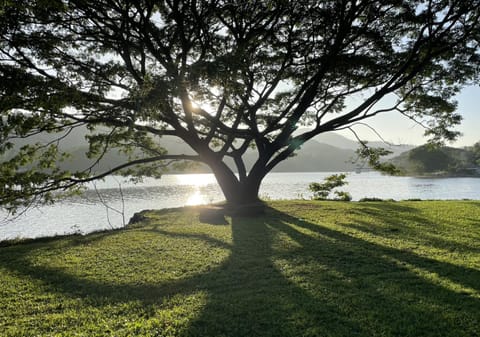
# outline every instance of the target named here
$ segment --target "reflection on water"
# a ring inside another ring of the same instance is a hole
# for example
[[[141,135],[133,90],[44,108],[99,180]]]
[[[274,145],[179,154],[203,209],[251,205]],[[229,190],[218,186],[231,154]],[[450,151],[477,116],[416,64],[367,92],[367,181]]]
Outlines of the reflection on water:
[[[206,204],[208,203],[207,198],[207,196],[200,191],[201,190],[197,188],[193,193],[189,195],[185,205],[190,206]]]
[[[127,221],[136,212],[146,209],[157,209],[218,202],[224,199],[220,189],[212,174],[193,174],[189,175],[166,175],[159,180],[146,178],[142,183],[135,185],[128,182],[120,182],[121,192],[119,188],[119,178],[110,178],[96,184],[97,189],[105,203],[101,202],[96,191],[92,188],[83,195],[70,198],[54,205],[33,209],[26,214],[12,221],[0,222],[0,240],[22,237],[48,236],[76,232],[87,232],[124,226],[123,217]],[[407,177],[387,177],[375,172],[358,174],[352,173],[346,177],[349,184],[341,189],[350,192],[354,201],[364,197],[373,197],[398,200],[415,198],[428,199],[480,199],[480,178],[468,178],[422,179]],[[272,199],[280,199],[311,198],[311,193],[307,190],[310,182],[319,182],[332,173],[322,172],[313,173],[272,173],[265,178],[260,191],[260,196]],[[6,214],[0,212],[0,221]]]

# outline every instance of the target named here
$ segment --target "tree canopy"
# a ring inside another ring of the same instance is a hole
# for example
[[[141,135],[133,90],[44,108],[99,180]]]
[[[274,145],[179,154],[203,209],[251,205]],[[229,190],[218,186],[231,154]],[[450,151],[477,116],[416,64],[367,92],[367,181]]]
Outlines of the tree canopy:
[[[399,171],[399,174],[407,175],[447,177],[456,176],[479,176],[480,172],[480,166],[478,162],[478,148],[479,142],[470,147],[458,148],[446,146],[432,146],[432,144],[426,144],[415,148],[405,152],[396,157],[390,160]]]
[[[5,0],[0,4],[0,152],[4,154],[0,168],[0,203],[11,209],[34,202],[49,202],[59,192],[77,188],[86,182],[117,172],[136,176],[160,174],[166,163],[181,161],[205,162],[215,175],[228,202],[245,203],[255,200],[263,177],[280,162],[288,158],[306,142],[320,133],[349,128],[379,114],[393,111],[423,123],[431,140],[452,139],[458,134],[451,129],[462,120],[455,112],[456,104],[453,98],[463,85],[475,82],[479,76],[480,0],[299,1],[155,0]],[[82,167],[75,171],[61,170],[56,164],[68,156],[59,145],[72,129],[88,127],[89,154],[95,164],[110,148],[125,151],[126,162],[105,172],[92,174],[92,167]],[[195,155],[167,153],[161,146],[161,136],[178,137],[193,149]],[[46,132],[58,135],[56,141],[15,147],[15,140]],[[241,158],[250,147],[258,151],[258,160],[249,168]],[[237,175],[224,163],[228,157],[235,163]],[[308,126],[307,131],[295,132],[300,125]],[[388,106],[378,103],[388,96]]]

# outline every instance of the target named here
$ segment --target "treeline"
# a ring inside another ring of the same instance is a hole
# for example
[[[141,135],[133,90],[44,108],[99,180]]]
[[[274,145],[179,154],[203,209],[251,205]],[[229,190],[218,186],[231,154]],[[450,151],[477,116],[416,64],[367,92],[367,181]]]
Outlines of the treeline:
[[[423,145],[401,154],[390,161],[399,168],[402,174],[407,175],[449,176],[480,176],[480,142],[476,142],[473,146],[460,149],[446,146],[442,147],[427,145]]]

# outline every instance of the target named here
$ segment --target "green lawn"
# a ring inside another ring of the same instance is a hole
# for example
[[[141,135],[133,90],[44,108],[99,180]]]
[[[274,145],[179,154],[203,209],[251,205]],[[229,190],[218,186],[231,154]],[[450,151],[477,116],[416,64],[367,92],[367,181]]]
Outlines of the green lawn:
[[[195,209],[148,212],[148,221],[123,230],[79,236],[39,240],[0,247],[0,336],[307,336],[480,336],[480,201],[378,202],[352,203],[299,201],[272,201],[265,216],[250,218],[227,218],[228,226],[200,223]]]

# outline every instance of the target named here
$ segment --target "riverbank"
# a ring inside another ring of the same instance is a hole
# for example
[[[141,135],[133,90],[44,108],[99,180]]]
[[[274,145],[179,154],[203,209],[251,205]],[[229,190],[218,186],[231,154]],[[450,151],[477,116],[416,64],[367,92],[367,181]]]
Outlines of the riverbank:
[[[6,215],[0,209],[0,241],[22,238],[34,238],[79,233],[85,234],[96,231],[122,227],[136,213],[144,209],[157,209],[177,207],[188,205],[205,204],[224,201],[224,197],[213,175],[209,174],[200,175],[167,175],[159,179],[147,179],[142,183],[137,185],[121,183],[123,188],[119,191],[120,177],[109,177],[95,188],[87,190],[84,195],[62,200],[55,204],[31,209],[26,213],[11,221],[3,221]],[[465,199],[480,200],[480,178],[448,178],[442,179],[416,178],[384,176],[377,172],[367,172],[359,174],[352,173],[347,176],[348,184],[340,189],[350,193],[355,202],[364,198],[375,198],[401,200],[417,199],[428,200],[461,200]],[[307,189],[311,182],[322,182],[324,178],[336,172],[293,173],[274,173],[267,175],[261,187],[260,197],[267,200],[311,199],[311,192]],[[102,196],[100,201],[98,192]]]
[[[0,247],[0,330],[3,336],[95,336],[353,336],[473,336],[477,334],[480,314],[480,201],[365,202],[361,203],[298,201],[272,201],[265,215],[252,218],[226,218],[226,224],[200,223],[197,208],[145,212],[145,220],[124,229],[81,236],[77,235],[54,239],[43,239]]]

